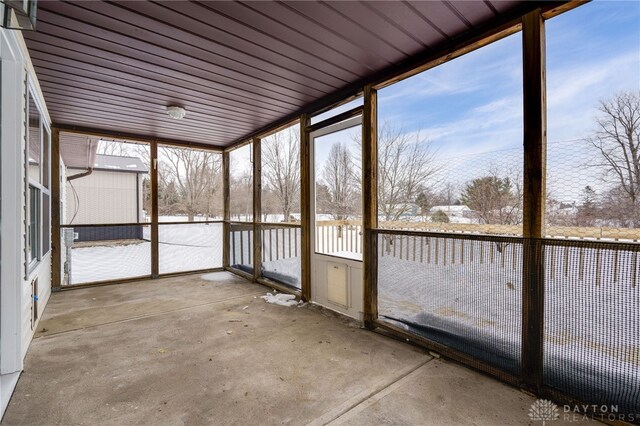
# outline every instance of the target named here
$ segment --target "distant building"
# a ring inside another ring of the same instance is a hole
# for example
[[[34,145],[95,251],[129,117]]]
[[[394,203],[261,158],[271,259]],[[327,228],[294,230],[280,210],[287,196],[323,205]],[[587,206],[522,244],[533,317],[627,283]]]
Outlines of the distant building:
[[[400,219],[414,217],[419,215],[421,210],[417,204],[409,203],[399,203],[397,204],[388,204],[384,207],[392,212],[397,213],[401,211],[404,212],[400,215]]]
[[[472,210],[466,205],[441,205],[439,206],[434,206],[429,210],[429,214],[432,215],[439,211],[444,212],[448,217],[453,218],[463,218],[472,219],[476,217],[476,212]]]
[[[66,178],[64,202],[64,217],[67,224],[75,225],[86,224],[129,224],[146,222],[143,207],[143,176],[149,173],[148,167],[137,157],[102,155],[96,154],[91,169],[68,166],[65,171]],[[142,226],[115,227],[75,228],[75,241],[86,241],[133,238],[142,238]],[[87,174],[76,178],[72,178],[83,174]]]

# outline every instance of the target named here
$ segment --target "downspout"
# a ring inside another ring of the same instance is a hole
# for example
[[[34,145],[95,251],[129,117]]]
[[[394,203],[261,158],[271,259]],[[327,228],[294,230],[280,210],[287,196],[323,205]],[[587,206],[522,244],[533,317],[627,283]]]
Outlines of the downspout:
[[[89,140],[89,145],[87,157],[88,163],[87,171],[70,176],[67,177],[67,181],[69,181],[91,175],[92,174],[96,158],[98,145],[98,140]]]

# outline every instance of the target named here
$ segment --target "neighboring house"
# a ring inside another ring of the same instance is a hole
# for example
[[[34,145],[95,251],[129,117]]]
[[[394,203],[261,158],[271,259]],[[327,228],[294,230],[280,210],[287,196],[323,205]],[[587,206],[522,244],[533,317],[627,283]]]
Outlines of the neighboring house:
[[[140,158],[136,157],[104,155],[96,154],[90,168],[80,167],[67,163],[65,192],[64,215],[67,224],[73,225],[90,224],[132,224],[144,222],[145,218],[143,207],[143,181],[149,170]],[[86,241],[124,239],[142,239],[142,226],[114,227],[74,228],[75,241]]]
[[[442,211],[447,214],[447,216],[451,218],[453,217],[470,219],[475,218],[475,212],[465,205],[442,205],[440,206],[434,206],[429,210],[429,214],[432,215],[439,211]]]
[[[400,203],[398,204],[387,204],[386,209],[394,212],[398,212],[402,211],[403,212],[400,216],[400,218],[414,217],[419,215],[421,210],[419,206],[415,204],[411,203]]]
[[[0,270],[0,419],[6,407],[23,368],[23,360],[51,293],[51,246],[50,231],[52,202],[50,188],[50,118],[21,33],[0,28],[0,168],[1,172],[0,217],[0,256],[2,263]],[[4,2],[0,2],[0,16],[4,11]]]

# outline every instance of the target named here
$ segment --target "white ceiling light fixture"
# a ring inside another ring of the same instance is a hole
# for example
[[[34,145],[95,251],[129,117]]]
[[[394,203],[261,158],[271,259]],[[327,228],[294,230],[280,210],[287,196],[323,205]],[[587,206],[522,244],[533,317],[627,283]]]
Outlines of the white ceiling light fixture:
[[[177,119],[181,119],[186,115],[186,111],[183,107],[171,105],[166,107],[166,111],[168,115],[172,118]]]

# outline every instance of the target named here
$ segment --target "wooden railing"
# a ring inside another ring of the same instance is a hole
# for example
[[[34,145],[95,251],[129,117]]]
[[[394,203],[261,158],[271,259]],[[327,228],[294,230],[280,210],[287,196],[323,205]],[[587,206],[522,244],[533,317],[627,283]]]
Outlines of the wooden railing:
[[[249,223],[245,224],[230,224],[229,254],[230,265],[252,265],[253,243],[253,225]]]
[[[395,229],[412,230],[432,232],[449,232],[462,233],[522,236],[522,225],[480,224],[448,223],[420,222],[394,221],[392,222],[380,222],[380,228],[387,229]],[[568,238],[606,240],[625,240],[635,242],[640,240],[640,229],[636,228],[590,227],[546,226],[545,231],[546,236],[550,238]]]
[[[426,237],[387,236],[380,236],[385,239],[384,252],[381,256],[392,256],[405,260],[424,262],[458,262],[473,261],[474,256],[479,256],[480,261],[494,262],[498,258],[501,262],[514,263],[514,259],[506,260],[500,250],[503,245],[498,243],[486,245],[486,254],[484,246],[477,253],[473,248],[474,241],[460,241],[435,239],[430,246]],[[331,254],[343,252],[362,255],[362,223],[357,220],[324,220],[316,222],[315,235],[315,251],[319,253]],[[300,222],[284,222],[260,225],[262,237],[262,261],[267,262],[301,256]],[[380,229],[395,230],[507,236],[522,236],[522,229],[521,225],[497,225],[395,221],[380,223]],[[584,227],[546,226],[546,233],[549,238],[620,241],[635,242],[640,241],[640,229],[604,227]],[[235,264],[252,264],[252,225],[239,224],[232,228],[231,247],[231,261]],[[557,265],[559,261],[554,256],[567,257],[554,254],[550,262]],[[582,250],[578,262],[584,264]],[[568,268],[568,259],[562,268]]]
[[[282,259],[295,258],[299,257],[301,252],[300,243],[301,238],[300,231],[300,224],[290,223],[283,223],[281,224],[275,224],[261,225],[262,249],[262,262],[268,262]]]
[[[319,253],[330,254],[334,253],[347,252],[362,255],[362,233],[363,229],[361,221],[347,220],[338,221],[334,220],[331,221],[317,221],[315,231],[315,251]]]
[[[422,235],[419,231],[394,234],[392,230],[378,231],[378,255],[382,258],[436,265],[447,267],[468,265],[473,268],[494,265],[503,269],[521,270],[523,266],[523,239],[511,237],[495,237],[461,236],[436,236],[432,234]],[[546,279],[553,281],[571,278],[581,282],[586,280],[598,286],[608,281],[614,283],[625,282],[636,288],[638,284],[640,265],[640,245],[631,243],[602,242],[575,240],[545,240],[543,244]]]

